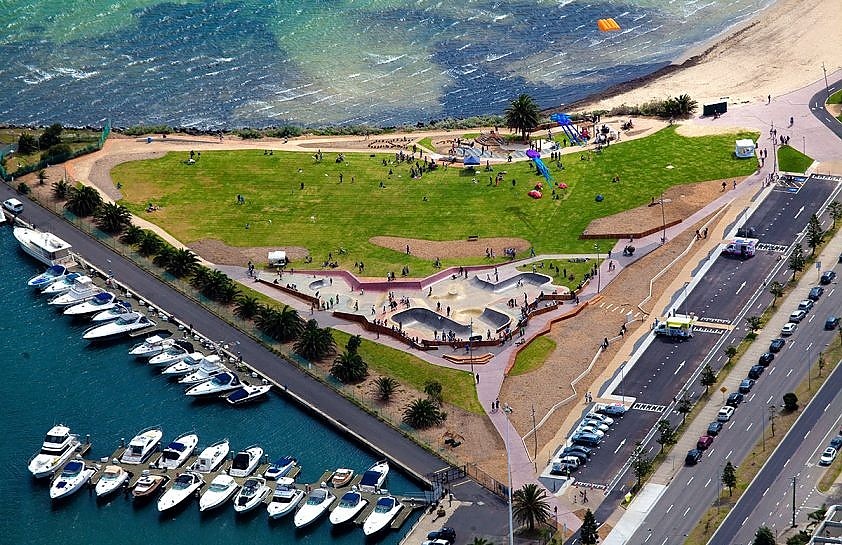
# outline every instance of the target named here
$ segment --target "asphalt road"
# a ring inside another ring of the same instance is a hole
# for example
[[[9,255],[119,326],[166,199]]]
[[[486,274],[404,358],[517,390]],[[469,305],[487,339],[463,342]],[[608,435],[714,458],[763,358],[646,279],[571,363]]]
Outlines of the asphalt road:
[[[827,97],[842,88],[842,79],[829,85],[827,91],[823,90],[816,93],[809,101],[811,111],[816,118],[835,134],[838,138],[842,139],[842,124],[836,119],[828,113],[824,106]]]

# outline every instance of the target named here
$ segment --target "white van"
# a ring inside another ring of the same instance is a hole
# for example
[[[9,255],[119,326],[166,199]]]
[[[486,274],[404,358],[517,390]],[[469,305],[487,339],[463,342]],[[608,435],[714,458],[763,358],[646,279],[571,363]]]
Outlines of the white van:
[[[3,208],[15,215],[20,214],[23,210],[23,203],[19,200],[15,198],[11,198],[3,201]]]

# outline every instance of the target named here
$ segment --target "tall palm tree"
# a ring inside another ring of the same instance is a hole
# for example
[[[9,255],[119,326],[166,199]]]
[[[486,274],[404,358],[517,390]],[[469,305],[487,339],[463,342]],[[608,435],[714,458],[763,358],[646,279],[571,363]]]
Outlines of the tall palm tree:
[[[199,265],[193,272],[191,280],[191,285],[200,291],[202,291],[209,282],[210,280],[211,269],[203,265]]]
[[[427,398],[419,398],[412,401],[404,410],[402,419],[404,423],[416,429],[425,429],[434,426],[440,425],[446,419],[447,414],[442,411],[436,403]]]
[[[315,319],[307,320],[306,325],[296,341],[294,345],[295,352],[307,359],[313,361],[320,360],[327,356],[335,351],[335,342],[328,328],[321,329]]]
[[[236,316],[244,320],[248,320],[256,316],[261,309],[261,305],[255,297],[243,294],[240,294],[237,298],[234,310]]]
[[[147,257],[155,255],[159,252],[164,245],[164,242],[162,238],[152,231],[144,230],[142,237],[138,244],[138,251],[142,256]]]
[[[540,118],[540,108],[530,95],[522,94],[505,109],[505,118],[507,127],[515,130],[522,135],[523,139],[526,140],[531,129],[538,125]]]
[[[135,225],[129,225],[123,233],[120,238],[121,242],[128,245],[135,245],[139,243],[142,239],[144,235],[144,229],[141,228]]]
[[[154,264],[162,268],[167,268],[171,261],[173,255],[176,249],[168,243],[164,242],[158,250],[153,260]]]
[[[551,516],[551,511],[548,504],[546,490],[534,483],[527,483],[520,489],[514,492],[512,496],[512,504],[513,514],[518,521],[522,524],[526,524],[529,531],[533,530],[536,524],[542,524],[548,521]]]
[[[346,350],[350,353],[357,353],[359,348],[362,344],[362,340],[360,335],[354,335],[349,338],[346,344]]]
[[[65,199],[70,191],[72,187],[65,179],[60,179],[52,184],[52,189],[53,193],[57,199]]]
[[[255,317],[255,321],[258,328],[271,338],[280,342],[286,342],[298,338],[302,331],[304,326],[303,320],[301,319],[296,310],[289,306],[285,305],[280,311],[272,307],[261,305],[260,306]]]
[[[166,266],[167,271],[174,276],[181,278],[188,276],[194,271],[199,262],[197,255],[187,248],[181,248],[179,249],[174,249],[170,256],[169,262]]]
[[[64,206],[78,217],[85,217],[89,216],[95,212],[103,202],[100,194],[94,187],[82,185],[71,189],[68,193],[68,199]]]
[[[126,207],[113,203],[103,203],[95,212],[94,216],[97,224],[101,230],[111,234],[116,234],[122,232],[127,226],[131,225],[131,213]]]
[[[368,369],[367,364],[358,353],[346,350],[335,358],[330,371],[332,375],[345,384],[359,382],[365,379],[368,374]]]
[[[42,169],[37,173],[37,177],[39,184],[40,185],[44,185],[46,180],[48,177],[46,170]]]
[[[396,379],[386,376],[382,376],[375,380],[376,397],[382,402],[388,402],[398,388],[399,384]]]
[[[693,100],[688,94],[683,94],[675,98],[675,100],[679,114],[683,117],[689,116],[696,111],[698,105],[697,101]]]

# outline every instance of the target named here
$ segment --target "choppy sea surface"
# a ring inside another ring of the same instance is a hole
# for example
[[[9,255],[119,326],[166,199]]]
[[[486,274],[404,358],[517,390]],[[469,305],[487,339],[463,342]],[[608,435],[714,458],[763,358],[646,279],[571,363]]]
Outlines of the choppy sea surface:
[[[296,531],[290,517],[270,522],[263,507],[243,516],[235,516],[232,502],[208,514],[200,514],[195,499],[177,512],[159,515],[154,501],[139,505],[119,493],[102,502],[85,489],[62,501],[50,502],[49,479],[34,480],[27,470],[28,459],[40,449],[44,434],[56,423],[64,423],[83,437],[89,433],[93,446],[89,458],[96,459],[113,454],[121,438],[128,440],[141,429],[160,424],[166,441],[193,429],[199,436],[199,448],[228,437],[233,452],[257,443],[273,458],[290,453],[303,463],[299,483],[314,482],[328,469],[338,467],[367,468],[376,458],[308,414],[276,396],[256,405],[233,408],[221,403],[194,403],[184,397],[182,388],[159,376],[154,370],[128,356],[129,341],[94,347],[80,338],[86,324],[69,320],[26,286],[26,280],[43,268],[20,251],[7,225],[0,225],[0,283],[3,287],[3,311],[0,315],[0,352],[3,356],[3,391],[0,400],[0,427],[5,435],[0,458],[0,543],[36,545],[76,544],[97,545],[174,545],[218,543],[340,545],[396,545],[420,515],[414,513],[399,531],[390,531],[373,540],[365,538],[360,528],[333,529],[326,517],[303,531]],[[419,493],[418,487],[393,468],[386,483],[396,493]]]
[[[313,126],[359,124],[393,125],[500,112],[518,93],[529,93],[544,107],[568,103],[621,82],[653,72],[686,51],[766,7],[771,0],[441,0],[0,0],[0,122],[23,124],[63,123],[96,126],[109,117],[116,126],[156,123],[202,128],[258,127],[291,123]],[[618,32],[599,32],[596,21],[611,16],[623,27]]]

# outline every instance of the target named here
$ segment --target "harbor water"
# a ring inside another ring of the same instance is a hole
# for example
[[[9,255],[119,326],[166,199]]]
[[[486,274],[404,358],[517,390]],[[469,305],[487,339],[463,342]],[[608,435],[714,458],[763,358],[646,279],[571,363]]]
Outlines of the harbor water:
[[[273,459],[287,454],[295,456],[303,467],[298,483],[314,482],[327,470],[346,466],[361,472],[376,460],[375,456],[276,394],[257,404],[233,408],[217,401],[194,402],[183,395],[182,388],[157,375],[157,371],[126,355],[132,340],[95,347],[80,338],[86,322],[72,322],[26,286],[26,280],[44,268],[20,251],[7,225],[0,226],[0,275],[5,301],[0,319],[0,351],[3,355],[3,394],[0,400],[0,427],[6,434],[0,454],[0,542],[33,545],[82,542],[88,545],[216,543],[275,544],[279,543],[342,544],[378,543],[396,545],[420,515],[415,512],[398,531],[389,531],[373,540],[366,539],[359,527],[333,529],[326,516],[310,527],[296,531],[291,515],[276,521],[269,520],[264,507],[236,517],[232,502],[210,513],[200,514],[195,499],[174,513],[158,514],[154,501],[139,505],[121,493],[99,501],[86,488],[61,501],[50,502],[49,479],[34,480],[28,472],[26,463],[40,448],[45,433],[53,424],[64,423],[83,438],[90,433],[93,448],[86,458],[97,459],[112,454],[123,437],[128,442],[137,431],[152,425],[162,426],[165,443],[184,432],[195,431],[200,437],[199,449],[225,437],[230,440],[232,453],[256,443]],[[421,489],[393,467],[386,484],[394,493],[417,493]]]

